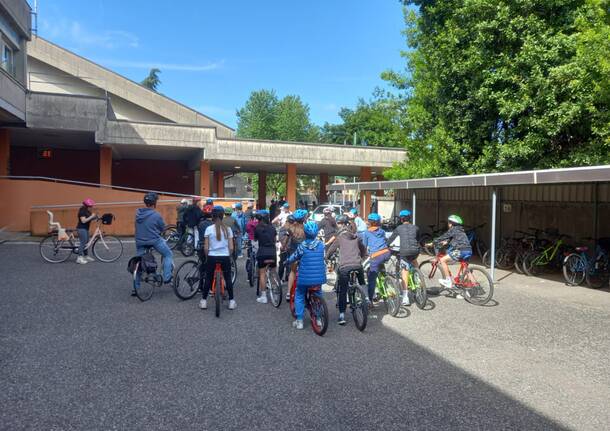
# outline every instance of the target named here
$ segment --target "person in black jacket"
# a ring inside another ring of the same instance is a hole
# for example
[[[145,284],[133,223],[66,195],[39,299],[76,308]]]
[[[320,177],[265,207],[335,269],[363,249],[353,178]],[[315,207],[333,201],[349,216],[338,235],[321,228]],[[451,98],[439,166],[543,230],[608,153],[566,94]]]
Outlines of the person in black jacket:
[[[326,207],[323,211],[324,216],[318,223],[318,228],[324,232],[324,240],[326,245],[330,239],[335,235],[338,229],[337,223],[334,216],[333,211],[331,207]]]
[[[192,204],[187,207],[184,213],[184,220],[186,227],[192,229],[194,233],[195,244],[195,248],[198,248],[200,235],[199,234],[199,230],[196,228],[203,217],[202,202],[200,197],[195,197]]]
[[[277,234],[276,229],[270,223],[268,210],[261,210],[256,213],[259,220],[254,232],[254,239],[258,242],[257,261],[257,265],[259,272],[259,291],[260,295],[257,299],[258,303],[267,304],[267,298],[266,285],[267,283],[267,274],[266,270],[268,266],[271,271],[276,271],[277,263],[277,248],[276,250]],[[271,275],[279,282],[279,277],[275,274]]]
[[[411,211],[405,209],[399,212],[399,216],[401,224],[392,233],[388,240],[389,245],[398,237],[400,241],[400,257],[401,277],[403,282],[402,305],[410,305],[410,300],[408,290],[409,270],[414,266],[418,265],[416,260],[419,254],[420,245],[419,244],[419,228],[415,225],[411,224]]]
[[[447,275],[445,279],[439,279],[440,285],[448,288],[452,287],[452,281],[448,266],[448,262],[455,262],[461,260],[468,260],[472,255],[472,248],[463,227],[463,222],[461,217],[457,215],[450,215],[448,218],[448,224],[449,230],[434,241],[447,247],[447,254],[440,259],[440,263],[444,274]]]

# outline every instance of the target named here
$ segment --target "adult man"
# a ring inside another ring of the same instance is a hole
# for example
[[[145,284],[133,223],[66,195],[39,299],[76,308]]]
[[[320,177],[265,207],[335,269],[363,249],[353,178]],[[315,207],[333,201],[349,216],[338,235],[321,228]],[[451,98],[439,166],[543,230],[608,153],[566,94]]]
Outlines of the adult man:
[[[165,224],[161,215],[156,210],[156,206],[159,196],[155,193],[147,193],[144,197],[145,208],[140,208],[136,211],[135,222],[135,234],[136,252],[138,256],[142,256],[145,252],[147,247],[152,247],[163,256],[163,277],[164,283],[170,283],[172,279],[173,261],[173,257],[172,252],[163,238],[161,234],[165,228]]]
[[[279,227],[284,226],[289,215],[293,214],[290,210],[290,206],[288,203],[284,203],[281,208],[280,213],[280,214],[275,217],[271,223],[275,225],[278,224],[281,226]]]
[[[239,202],[235,204],[235,210],[231,216],[235,221],[239,232],[235,232],[235,238],[237,254],[237,257],[242,257],[242,244],[243,236],[245,232],[246,224],[246,216],[242,210],[243,208],[242,203]]]
[[[184,220],[187,227],[193,230],[194,240],[194,244],[195,248],[198,248],[199,242],[199,232],[197,228],[198,225],[203,216],[202,205],[202,201],[200,197],[195,197],[192,204],[187,207],[184,214]]]
[[[338,229],[337,223],[335,220],[334,214],[331,207],[326,207],[323,211],[323,218],[318,223],[318,228],[324,232],[324,240],[326,244],[336,233]]]

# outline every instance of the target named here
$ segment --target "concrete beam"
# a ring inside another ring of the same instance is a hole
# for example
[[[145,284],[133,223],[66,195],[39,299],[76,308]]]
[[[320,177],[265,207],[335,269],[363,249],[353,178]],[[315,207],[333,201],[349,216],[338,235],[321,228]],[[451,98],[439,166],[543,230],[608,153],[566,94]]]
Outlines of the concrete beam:
[[[26,89],[16,80],[3,71],[0,71],[0,108],[3,109],[16,118],[16,120],[23,122],[26,117]]]
[[[215,138],[214,129],[194,126],[188,126],[172,125],[157,123],[141,123],[111,120],[107,122],[106,133],[103,137],[104,142],[113,144],[124,145],[150,145],[198,148],[204,148],[213,143]],[[205,153],[204,155],[208,160],[209,158]]]
[[[106,100],[101,98],[74,96],[44,93],[28,93],[26,101],[27,119],[27,128],[56,129],[94,132],[98,135],[103,136],[106,124],[107,104]]]

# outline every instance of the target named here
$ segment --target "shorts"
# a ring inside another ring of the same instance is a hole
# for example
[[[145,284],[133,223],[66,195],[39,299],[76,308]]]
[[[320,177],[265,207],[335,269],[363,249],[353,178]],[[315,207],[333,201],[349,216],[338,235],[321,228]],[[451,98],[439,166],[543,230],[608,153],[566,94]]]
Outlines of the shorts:
[[[400,268],[402,269],[409,270],[414,266],[413,261],[415,261],[419,255],[420,254],[414,254],[416,255],[401,256],[400,259]]]
[[[454,249],[449,251],[448,254],[452,259],[455,262],[463,260],[469,260],[472,255],[472,251]]]
[[[275,268],[277,265],[277,256],[257,256],[257,263],[259,268],[264,268],[262,267],[268,266],[271,268]]]

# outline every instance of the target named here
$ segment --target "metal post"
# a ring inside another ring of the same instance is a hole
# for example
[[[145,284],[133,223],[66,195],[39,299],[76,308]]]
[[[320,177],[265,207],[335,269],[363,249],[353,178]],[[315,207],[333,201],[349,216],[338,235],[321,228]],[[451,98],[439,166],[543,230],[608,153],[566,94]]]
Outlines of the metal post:
[[[496,240],[496,224],[497,196],[497,192],[496,188],[492,188],[492,204],[491,227],[491,246],[490,250],[491,256],[490,274],[493,282],[495,280],[495,262]]]
[[[415,224],[416,224],[416,193],[414,190],[412,193],[412,223]]]

